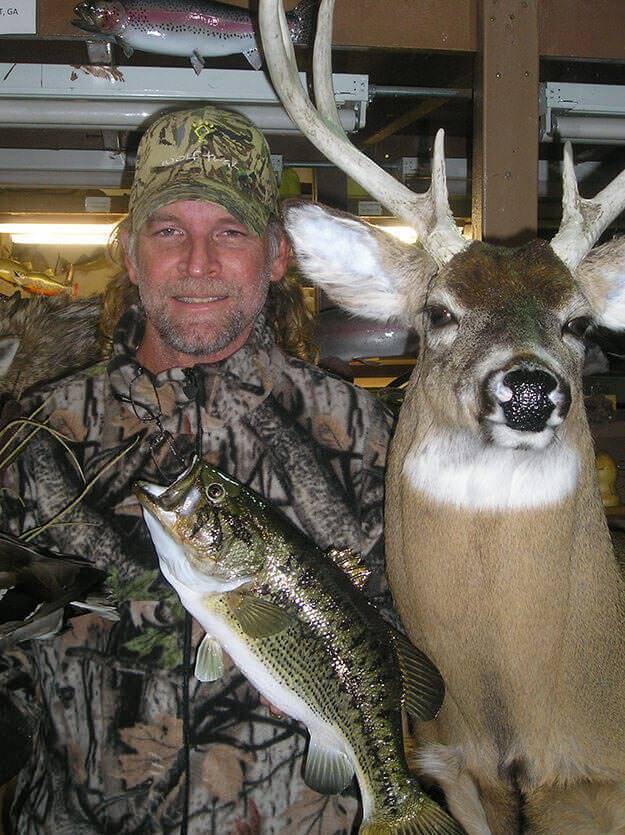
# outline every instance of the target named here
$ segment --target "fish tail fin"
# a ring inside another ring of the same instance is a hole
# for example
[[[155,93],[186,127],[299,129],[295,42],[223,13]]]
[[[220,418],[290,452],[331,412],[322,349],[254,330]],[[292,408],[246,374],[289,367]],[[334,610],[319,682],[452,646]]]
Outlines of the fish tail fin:
[[[396,817],[374,815],[363,822],[359,831],[359,835],[463,835],[464,830],[434,801],[421,792],[417,798],[404,808],[403,813]]]
[[[317,13],[320,4],[320,0],[300,0],[294,8],[288,13],[288,18],[292,34],[292,39],[295,46],[308,46],[312,44],[314,37]]]

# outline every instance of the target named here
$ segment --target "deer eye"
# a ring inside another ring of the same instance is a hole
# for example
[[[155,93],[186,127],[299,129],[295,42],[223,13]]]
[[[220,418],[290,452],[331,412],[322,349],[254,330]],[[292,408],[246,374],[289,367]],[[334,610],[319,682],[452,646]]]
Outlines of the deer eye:
[[[441,305],[434,305],[429,307],[425,308],[424,312],[428,320],[431,327],[436,329],[445,327],[452,324],[455,324],[457,321],[454,315],[445,307]]]
[[[569,320],[565,325],[563,330],[564,332],[573,336],[578,339],[583,339],[587,332],[591,324],[590,318],[582,316],[583,317],[576,317]]]

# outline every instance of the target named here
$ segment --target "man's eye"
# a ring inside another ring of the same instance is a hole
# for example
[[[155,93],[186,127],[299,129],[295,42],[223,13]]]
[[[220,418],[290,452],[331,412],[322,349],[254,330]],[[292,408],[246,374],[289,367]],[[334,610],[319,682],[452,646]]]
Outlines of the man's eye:
[[[424,309],[424,313],[428,320],[431,327],[436,329],[445,327],[452,324],[455,324],[457,321],[454,315],[445,307],[441,305],[432,305]]]
[[[178,231],[175,227],[164,227],[159,229],[155,230],[155,235],[161,237],[171,237],[175,235]]]

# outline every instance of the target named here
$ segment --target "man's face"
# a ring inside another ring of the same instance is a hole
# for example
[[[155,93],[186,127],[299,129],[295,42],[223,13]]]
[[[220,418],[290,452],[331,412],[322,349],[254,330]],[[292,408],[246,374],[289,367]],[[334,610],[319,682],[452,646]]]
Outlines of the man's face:
[[[184,200],[167,204],[153,213],[139,233],[133,260],[125,257],[130,280],[137,285],[147,318],[145,336],[137,358],[155,373],[169,367],[216,361],[232,354],[247,340],[255,319],[265,302],[270,282],[279,280],[285,273],[287,256],[286,244],[283,240],[272,258],[268,240],[257,235],[217,204],[194,200]]]

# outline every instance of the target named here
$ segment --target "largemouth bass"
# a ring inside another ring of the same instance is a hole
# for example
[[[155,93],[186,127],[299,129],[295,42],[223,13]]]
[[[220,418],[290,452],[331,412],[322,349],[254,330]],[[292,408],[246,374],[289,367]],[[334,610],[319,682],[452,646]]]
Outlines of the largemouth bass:
[[[100,34],[118,43],[129,57],[135,49],[156,53],[190,58],[194,70],[199,74],[204,65],[203,56],[222,56],[242,53],[256,70],[262,67],[256,36],[257,24],[247,10],[230,4],[200,0],[85,0],[74,7],[75,18],[71,23],[84,31]],[[286,16],[294,45],[308,46],[314,29],[318,0],[303,0]]]
[[[420,721],[430,719],[437,713],[445,693],[441,676],[431,662],[380,616],[361,591],[368,573],[351,552],[322,552],[257,494],[208,464],[197,461],[168,488],[142,482],[135,487],[165,577],[179,594],[182,604],[207,632],[196,658],[196,675],[203,680],[215,680],[223,674],[222,647],[271,705],[306,725],[310,736],[303,779],[312,789],[329,795],[346,789],[355,774],[361,793],[364,819],[359,832],[378,835],[462,832],[452,819],[424,793],[408,768],[403,751],[402,706]]]

